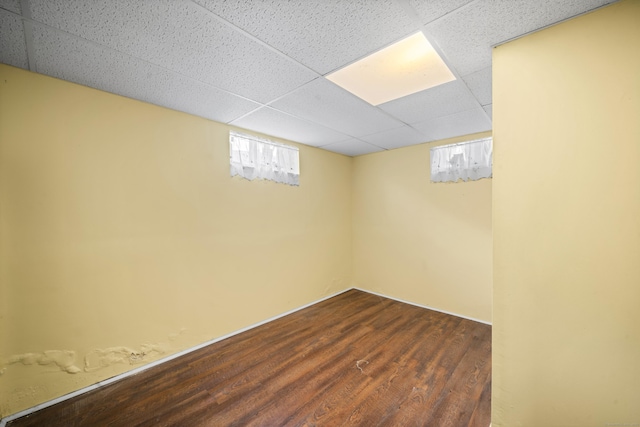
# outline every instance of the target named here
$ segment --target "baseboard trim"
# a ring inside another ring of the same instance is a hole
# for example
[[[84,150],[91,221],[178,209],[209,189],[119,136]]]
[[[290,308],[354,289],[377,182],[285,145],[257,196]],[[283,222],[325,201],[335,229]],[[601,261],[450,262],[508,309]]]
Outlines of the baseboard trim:
[[[0,420],[0,427],[6,427],[7,423],[40,410],[88,392],[139,373],[146,370],[195,351],[207,346],[239,334],[273,321],[339,295],[355,288],[348,288],[296,308],[227,334],[189,348],[123,373],[72,392],[7,416]]]
[[[398,298],[393,297],[380,293],[356,287],[353,288],[353,289],[379,296],[385,298],[391,299],[400,302],[426,309],[431,310],[450,315],[462,318],[476,322],[492,326],[492,323],[456,313],[451,312],[420,304]]]

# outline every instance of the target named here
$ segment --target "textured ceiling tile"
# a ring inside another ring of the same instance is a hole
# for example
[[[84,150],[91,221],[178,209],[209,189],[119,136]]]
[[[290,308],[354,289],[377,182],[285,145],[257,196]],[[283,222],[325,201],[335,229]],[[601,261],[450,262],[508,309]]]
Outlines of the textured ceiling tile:
[[[521,35],[541,28],[612,2],[612,0],[479,0],[426,26],[428,32],[444,52],[450,62],[461,75],[466,75],[484,68],[491,66],[491,46]]]
[[[28,68],[28,59],[22,20],[17,16],[6,12],[0,11],[0,62],[14,66],[26,69]]]
[[[115,51],[107,49],[79,38],[55,30],[49,27],[35,24],[33,34],[36,71],[45,74],[65,80],[113,93],[136,98],[148,102],[153,102],[154,87],[166,87],[168,83],[168,74],[165,70],[157,69],[152,65]]]
[[[428,141],[433,141],[460,136],[480,132],[491,130],[491,122],[487,117],[484,110],[478,106],[477,108],[459,113],[415,124],[414,127],[428,136]]]
[[[158,105],[195,115],[220,122],[227,123],[259,107],[259,104],[220,90],[198,81],[179,75],[167,72],[169,76],[168,88],[156,87],[155,95],[158,100]]]
[[[383,151],[383,149],[359,140],[357,139],[350,139],[348,140],[324,146],[320,147],[323,149],[334,152],[342,154],[349,156],[355,156],[367,154],[375,152]]]
[[[425,142],[427,139],[423,134],[408,126],[404,126],[399,128],[390,130],[375,134],[362,137],[360,139],[364,141],[386,149],[391,149],[418,144]]]
[[[259,106],[254,103],[175,74],[149,63],[41,25],[34,24],[35,57],[38,72],[105,91],[223,122],[227,122]]]
[[[187,1],[162,0],[146,1],[115,0],[98,4],[82,0],[31,0],[32,15],[34,19],[100,44],[145,60],[220,88],[260,102],[267,102],[296,88],[316,77],[314,73],[221,23],[198,5]]]
[[[451,12],[464,5],[474,0],[441,0],[437,1],[413,0],[409,0],[410,3],[418,13],[421,23],[426,24],[446,14]]]
[[[477,107],[477,103],[472,94],[463,82],[457,80],[452,82],[447,83],[380,105],[379,107],[393,116],[407,123],[415,123],[471,109]]]
[[[21,14],[21,11],[20,0],[0,0],[0,9],[3,9],[20,14]]]
[[[353,137],[357,137],[371,134],[394,128],[400,127],[402,123],[388,116],[369,104],[335,85],[324,78],[319,78],[294,92],[271,104],[275,108],[320,124],[347,134]]]
[[[473,94],[482,106],[492,103],[492,67],[488,67],[463,77],[463,79]]]
[[[326,73],[366,55],[419,29],[395,0],[303,0],[293,1],[271,0],[195,0],[206,8],[295,59],[322,74]]]
[[[301,143],[308,145],[315,146],[325,145],[348,139],[348,135],[343,134],[324,127],[273,109],[267,107],[263,107],[250,114],[231,123],[236,126]]]
[[[487,105],[483,106],[483,108],[491,120],[492,120],[492,104]]]

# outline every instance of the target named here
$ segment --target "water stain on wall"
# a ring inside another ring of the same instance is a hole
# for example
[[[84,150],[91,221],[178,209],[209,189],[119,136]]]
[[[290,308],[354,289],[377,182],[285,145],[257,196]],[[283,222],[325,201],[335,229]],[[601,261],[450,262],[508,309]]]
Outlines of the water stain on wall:
[[[132,364],[141,363],[148,357],[163,354],[168,351],[168,346],[161,344],[143,344],[139,350],[129,348],[129,347],[120,346],[101,349],[95,349],[85,355],[84,362],[84,372],[91,372],[115,364],[125,363]]]
[[[74,375],[82,370],[75,365],[76,353],[70,350],[47,350],[41,353],[27,353],[11,356],[8,361],[9,366],[10,364],[36,365],[35,364],[44,366],[49,365],[55,365],[63,371]]]
[[[14,364],[47,366],[52,365],[57,367],[62,371],[71,374],[76,374],[82,372],[92,372],[116,364],[136,364],[145,362],[147,359],[167,353],[171,347],[170,342],[179,338],[187,330],[183,328],[179,332],[170,334],[167,342],[153,343],[144,343],[137,349],[121,346],[94,349],[84,355],[84,368],[76,366],[76,352],[71,350],[46,350],[40,353],[26,353],[11,356],[3,365],[0,370],[0,375],[5,373],[8,366]]]

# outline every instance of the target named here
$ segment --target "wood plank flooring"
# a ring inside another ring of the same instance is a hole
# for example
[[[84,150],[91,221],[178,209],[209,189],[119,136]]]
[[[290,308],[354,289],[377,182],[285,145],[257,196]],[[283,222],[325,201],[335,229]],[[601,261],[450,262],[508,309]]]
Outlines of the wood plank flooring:
[[[491,326],[402,303],[356,290],[351,290],[328,300],[106,386],[13,421],[7,426],[299,426],[489,426],[491,390]]]

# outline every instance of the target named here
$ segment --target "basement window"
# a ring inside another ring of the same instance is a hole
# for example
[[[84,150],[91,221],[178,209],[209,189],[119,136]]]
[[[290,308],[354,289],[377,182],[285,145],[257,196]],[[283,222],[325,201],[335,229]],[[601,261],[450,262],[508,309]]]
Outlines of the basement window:
[[[232,177],[237,175],[249,180],[260,179],[269,180],[294,186],[299,186],[299,151],[297,147],[281,144],[265,139],[254,136],[231,131],[229,136],[230,158],[230,173]]]
[[[431,182],[455,182],[459,180],[466,181],[492,177],[492,137],[431,148],[430,152],[431,162]]]

